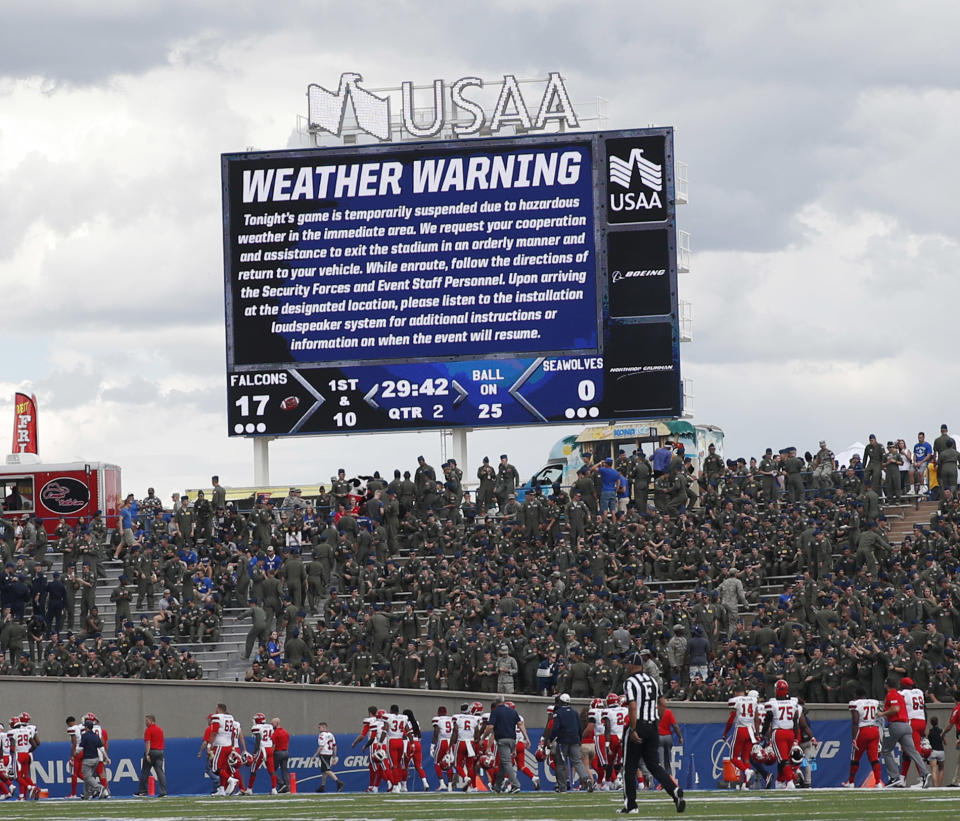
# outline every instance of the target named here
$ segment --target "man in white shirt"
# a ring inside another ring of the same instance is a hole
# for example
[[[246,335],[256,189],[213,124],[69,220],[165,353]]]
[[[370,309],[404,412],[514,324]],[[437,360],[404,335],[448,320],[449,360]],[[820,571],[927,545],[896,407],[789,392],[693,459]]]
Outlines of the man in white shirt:
[[[315,792],[325,792],[325,785],[328,777],[332,778],[337,784],[337,792],[343,791],[344,786],[343,782],[331,768],[338,763],[336,738],[328,729],[326,722],[318,722],[317,748],[313,757],[319,759],[321,774],[321,782]]]

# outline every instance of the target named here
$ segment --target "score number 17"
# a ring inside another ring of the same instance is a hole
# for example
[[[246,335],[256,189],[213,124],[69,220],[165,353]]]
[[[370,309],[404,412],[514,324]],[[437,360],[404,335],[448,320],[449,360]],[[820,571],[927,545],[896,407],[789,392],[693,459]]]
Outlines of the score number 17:
[[[255,404],[254,415],[259,417],[264,415],[270,398],[269,395],[256,395],[252,396],[243,395],[234,404],[239,408],[241,416],[245,417],[250,416],[251,406],[251,399]]]

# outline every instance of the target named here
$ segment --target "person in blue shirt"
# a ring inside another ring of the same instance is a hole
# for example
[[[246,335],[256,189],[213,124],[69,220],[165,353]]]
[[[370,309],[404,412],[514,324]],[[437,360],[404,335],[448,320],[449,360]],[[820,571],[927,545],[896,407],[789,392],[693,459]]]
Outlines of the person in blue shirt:
[[[582,760],[581,749],[582,730],[579,715],[570,704],[570,696],[566,692],[556,696],[553,722],[550,729],[543,736],[547,742],[552,740],[556,742],[556,760],[557,792],[567,792],[570,788],[570,779],[569,764],[573,767],[580,780],[581,785],[585,785],[588,792],[594,792],[595,785]]]
[[[664,443],[653,453],[652,461],[654,477],[660,476],[668,471],[672,455],[672,451],[669,443]]]
[[[913,446],[914,464],[914,493],[919,494],[921,485],[926,484],[927,467],[933,458],[933,449],[931,444],[925,440],[925,432],[918,432],[918,442]]]
[[[607,511],[615,512],[617,508],[617,491],[622,478],[619,472],[613,468],[613,459],[608,456],[598,470],[601,479],[600,510],[601,514]]]

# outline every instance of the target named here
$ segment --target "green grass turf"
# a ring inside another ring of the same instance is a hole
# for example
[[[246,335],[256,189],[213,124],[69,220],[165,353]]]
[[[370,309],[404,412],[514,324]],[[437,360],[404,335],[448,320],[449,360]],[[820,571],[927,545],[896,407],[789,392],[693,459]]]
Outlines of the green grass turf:
[[[313,794],[224,798],[206,797],[150,799],[111,799],[102,801],[44,800],[37,802],[4,802],[0,810],[3,819],[42,819],[46,821],[71,821],[75,819],[98,819],[176,821],[205,818],[220,821],[452,821],[547,821],[625,818],[651,819],[680,818],[763,821],[767,819],[781,821],[883,819],[922,819],[926,821],[957,821],[960,817],[960,790],[824,790],[752,793],[688,792],[686,812],[680,817],[666,794],[639,794],[639,816],[616,816],[622,800],[616,793],[573,794],[535,793],[507,796],[487,794],[317,795]]]

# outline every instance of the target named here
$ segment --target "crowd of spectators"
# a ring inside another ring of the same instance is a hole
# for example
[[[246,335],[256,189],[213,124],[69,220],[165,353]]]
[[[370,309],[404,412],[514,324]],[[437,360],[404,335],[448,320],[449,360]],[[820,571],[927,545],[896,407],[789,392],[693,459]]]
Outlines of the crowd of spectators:
[[[125,563],[118,587],[117,652],[126,665],[132,653],[163,669],[173,652],[167,639],[218,642],[224,607],[239,606],[250,623],[244,655],[252,660],[246,680],[600,696],[620,687],[626,674],[621,658],[636,649],[646,651],[648,671],[660,678],[668,699],[725,700],[739,683],[767,694],[779,677],[810,702],[847,702],[858,685],[882,698],[884,677],[892,671],[911,676],[933,701],[953,701],[960,679],[960,507],[956,495],[957,447],[944,426],[932,446],[919,437],[907,463],[894,440],[885,450],[872,436],[862,457],[840,466],[826,444],[800,458],[793,447],[752,460],[724,460],[711,449],[696,469],[680,448],[663,445],[649,459],[640,452],[584,467],[571,488],[538,489],[517,501],[518,473],[506,456],[478,467],[476,494],[463,491],[463,473],[452,459],[437,472],[422,456],[415,471],[348,480],[343,470],[316,499],[304,500],[295,488],[282,501],[259,497],[248,512],[229,504],[216,481],[212,500],[179,498],[168,511],[154,495],[126,503],[128,514],[117,533],[90,538],[91,530],[55,536],[66,557],[95,579],[102,561],[83,557],[91,540],[97,552]],[[911,491],[935,500],[928,518],[902,538],[891,538],[891,526],[908,507],[899,505]],[[88,607],[76,636],[62,643],[115,656]],[[42,573],[45,567],[13,552],[6,577]],[[140,608],[161,609],[135,627],[126,620],[132,597]],[[0,640],[18,666],[7,625],[19,619],[10,612]],[[10,587],[20,582],[2,581],[3,607]],[[46,629],[56,637],[61,629],[48,619]]]

